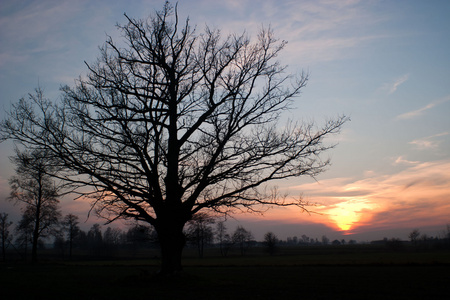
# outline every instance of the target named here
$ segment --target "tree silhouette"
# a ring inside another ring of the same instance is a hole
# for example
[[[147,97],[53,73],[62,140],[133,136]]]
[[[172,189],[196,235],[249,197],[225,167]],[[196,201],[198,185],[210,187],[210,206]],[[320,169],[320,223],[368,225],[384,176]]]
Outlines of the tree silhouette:
[[[136,224],[127,230],[126,236],[126,240],[131,246],[132,251],[135,256],[139,247],[143,247],[148,248],[153,245],[157,243],[157,239],[156,235],[152,226],[147,226],[140,224]]]
[[[103,235],[101,225],[97,223],[96,223],[92,225],[87,234],[87,242],[92,254],[96,256],[101,256],[103,253],[104,248],[103,241]]]
[[[78,226],[79,222],[78,220],[78,216],[69,213],[69,214],[66,215],[62,221],[63,231],[65,231],[67,235],[67,239],[69,243],[69,258],[73,257],[72,256],[72,254],[73,244],[75,239],[79,233],[80,231],[80,227]]]
[[[219,245],[221,256],[227,256],[228,252],[230,249],[232,245],[232,240],[230,236],[227,232],[227,228],[224,221],[221,221],[217,223],[216,228],[216,238],[219,244]]]
[[[203,258],[205,246],[212,243],[213,239],[213,230],[211,226],[215,221],[213,217],[205,213],[200,212],[194,215],[191,220],[188,221],[186,231],[187,239],[194,243],[197,247],[200,258]]]
[[[56,172],[48,155],[48,152],[39,149],[22,152],[16,149],[16,155],[11,159],[16,166],[16,175],[10,178],[11,194],[9,199],[23,205],[23,215],[20,227],[26,232],[25,228],[32,228],[32,263],[37,262],[37,249],[39,239],[47,236],[52,233],[58,223],[61,214],[58,209],[59,202],[58,198],[59,192],[64,185],[57,185],[51,177]]]
[[[121,240],[122,232],[120,228],[114,228],[108,227],[105,231],[103,237],[103,241],[108,247],[112,246],[116,246],[120,244]]]
[[[22,214],[22,218],[21,219],[18,223],[15,229],[16,233],[16,243],[18,243],[19,247],[23,249],[24,251],[24,259],[27,260],[28,250],[29,244],[32,244],[33,238],[33,222],[30,216],[26,214]]]
[[[181,255],[185,242],[183,227],[195,214],[202,210],[229,213],[239,210],[248,211],[263,211],[267,205],[294,206],[304,209],[304,201],[280,197],[268,184],[274,181],[299,176],[314,176],[322,172],[329,164],[329,160],[322,160],[320,155],[335,145],[324,145],[324,138],[338,132],[348,118],[342,117],[327,121],[321,129],[310,123],[280,122],[282,113],[291,107],[292,102],[306,84],[307,76],[303,74],[296,77],[286,73],[286,68],[275,59],[286,43],[277,41],[271,30],[262,29],[254,42],[246,34],[223,37],[219,30],[206,29],[201,34],[191,27],[189,21],[180,22],[176,9],[167,2],[162,10],[145,20],[137,20],[126,16],[128,24],[118,25],[125,42],[117,45],[110,37],[106,42],[97,61],[87,65],[89,70],[87,77],[80,78],[74,88],[63,87],[63,104],[53,103],[45,98],[40,90],[14,105],[7,120],[0,124],[1,139],[14,139],[26,145],[39,146],[51,152],[67,170],[59,177],[84,187],[79,193],[91,197],[94,211],[111,221],[121,218],[143,221],[153,225],[159,236],[162,255],[162,273],[170,274],[181,270]],[[86,186],[92,187],[92,192],[86,193]]]
[[[267,250],[270,255],[274,255],[276,251],[278,240],[277,236],[272,232],[267,232],[264,236],[264,243]]]
[[[240,251],[241,255],[245,255],[246,252],[250,245],[253,240],[253,236],[251,232],[247,230],[242,226],[238,226],[234,232],[233,231],[232,240],[233,244],[238,246]]]
[[[417,246],[417,243],[420,236],[420,232],[419,229],[415,229],[409,233],[408,237],[413,245],[413,246]]]

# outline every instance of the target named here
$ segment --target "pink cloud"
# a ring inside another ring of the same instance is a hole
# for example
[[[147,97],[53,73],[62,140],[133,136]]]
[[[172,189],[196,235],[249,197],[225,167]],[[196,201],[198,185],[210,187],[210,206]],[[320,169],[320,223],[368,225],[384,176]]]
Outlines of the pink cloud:
[[[450,100],[450,96],[448,96],[446,97],[432,102],[423,107],[420,108],[416,110],[411,111],[401,114],[396,117],[396,119],[402,119],[400,120],[411,119],[417,117],[423,114],[424,112]]]
[[[449,135],[450,133],[450,132],[444,132],[430,136],[418,139],[415,139],[409,143],[415,146],[420,150],[425,150],[438,148],[441,142],[442,141],[437,139],[437,138]]]
[[[369,178],[354,180],[350,178],[337,178],[325,180],[319,183],[299,185],[292,189],[303,191],[309,201],[321,203],[317,211],[324,214],[320,217],[313,217],[314,221],[334,224],[337,227],[360,231],[367,231],[379,228],[399,228],[438,225],[443,225],[449,222],[450,207],[450,160],[409,164],[401,171],[394,174],[387,174],[375,175]]]

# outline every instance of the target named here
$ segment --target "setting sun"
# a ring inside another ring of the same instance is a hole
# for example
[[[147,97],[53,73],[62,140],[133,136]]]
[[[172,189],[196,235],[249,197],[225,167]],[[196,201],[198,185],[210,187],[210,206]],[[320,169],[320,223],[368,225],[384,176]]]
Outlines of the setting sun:
[[[363,210],[372,207],[368,204],[363,202],[352,200],[347,201],[336,204],[333,208],[329,209],[326,213],[329,217],[341,231],[348,231],[354,227],[354,224],[361,220],[365,216]]]

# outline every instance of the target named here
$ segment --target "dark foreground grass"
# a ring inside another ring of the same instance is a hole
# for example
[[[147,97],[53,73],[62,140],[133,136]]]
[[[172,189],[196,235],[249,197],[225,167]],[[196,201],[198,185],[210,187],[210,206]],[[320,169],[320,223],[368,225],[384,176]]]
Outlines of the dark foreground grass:
[[[272,258],[263,257],[251,258],[192,260],[187,260],[184,272],[171,280],[155,277],[158,267],[156,263],[145,263],[137,261],[105,262],[47,263],[34,266],[21,264],[9,265],[0,265],[0,299],[186,299],[450,299],[450,265],[441,261],[403,262],[375,263],[371,261],[350,263],[344,259],[344,263],[334,260],[319,264],[310,259],[305,260],[301,257],[279,258],[270,263]]]

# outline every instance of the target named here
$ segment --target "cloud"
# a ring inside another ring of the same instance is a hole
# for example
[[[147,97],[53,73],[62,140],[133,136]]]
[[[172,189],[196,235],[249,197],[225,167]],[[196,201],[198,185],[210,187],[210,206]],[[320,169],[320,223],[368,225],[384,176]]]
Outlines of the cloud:
[[[424,226],[441,225],[449,222],[450,204],[450,160],[427,162],[411,162],[400,157],[396,160],[406,168],[394,174],[372,175],[372,177],[362,179],[340,178],[329,179],[315,184],[306,184],[294,187],[295,190],[303,191],[309,201],[322,203],[317,210],[324,215],[314,218],[315,222],[327,223],[343,230],[354,232],[368,231],[385,228],[411,228]]]
[[[411,161],[406,159],[402,156],[400,156],[395,160],[394,165],[414,165],[420,163],[419,161]]]
[[[289,41],[286,50],[287,54],[295,61],[301,60],[310,64],[316,62],[320,62],[338,60],[346,58],[354,53],[355,49],[360,46],[373,41],[386,38],[386,34],[372,31],[372,25],[380,21],[379,18],[371,14],[366,6],[360,5],[359,1],[300,1],[295,3],[291,2],[289,7],[285,6],[277,18],[279,20],[277,26],[275,26],[277,35]]]
[[[399,119],[409,119],[414,118],[420,115],[425,111],[430,109],[436,106],[439,103],[433,102],[419,109],[402,114],[397,116],[396,118]]]
[[[61,27],[68,23],[67,20],[69,20],[80,11],[81,6],[65,1],[58,2],[50,1],[42,1],[38,2],[32,2],[22,7],[11,8],[9,14],[5,15],[0,18],[0,25],[2,27],[1,37],[9,42],[1,48],[6,49],[17,49],[17,47],[23,47],[22,51],[32,52],[48,50],[51,51],[56,47],[61,47],[64,45]]]
[[[261,1],[255,6],[254,1],[244,0],[232,0],[219,2],[203,1],[196,12],[191,16],[194,24],[203,19],[205,15],[215,17],[206,21],[209,25],[224,29],[222,33],[241,32],[245,29],[249,35],[255,37],[255,33],[263,26],[269,26],[274,30],[276,37],[289,42],[283,52],[283,61],[292,64],[305,64],[342,59],[348,57],[356,47],[381,38],[386,38],[385,33],[375,32],[373,25],[380,21],[380,16],[374,14],[367,5],[354,0],[342,1],[315,0],[299,1],[279,1],[269,0]]]
[[[406,74],[402,76],[397,78],[393,81],[389,83],[384,84],[381,88],[381,90],[387,91],[388,94],[392,94],[395,93],[399,86],[404,83],[409,79],[409,74]]]
[[[435,138],[449,135],[450,133],[450,132],[443,132],[438,134],[426,137],[420,139],[416,139],[408,143],[414,145],[420,150],[434,149],[438,147],[441,141],[437,140],[435,140]]]
[[[396,119],[404,120],[407,119],[411,119],[417,117],[421,115],[426,111],[436,106],[446,102],[449,101],[450,101],[450,96],[448,96],[446,97],[441,99],[430,103],[423,107],[416,110],[405,113],[402,114],[397,116]]]
[[[346,50],[352,49],[364,43],[382,38],[385,36],[373,35],[374,36],[369,36],[337,37],[339,38],[332,37],[328,37],[306,40],[296,39],[289,43],[286,50],[287,54],[298,61],[299,57],[301,60],[309,63],[314,62],[320,62],[338,60],[347,57],[352,53]]]

